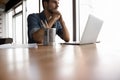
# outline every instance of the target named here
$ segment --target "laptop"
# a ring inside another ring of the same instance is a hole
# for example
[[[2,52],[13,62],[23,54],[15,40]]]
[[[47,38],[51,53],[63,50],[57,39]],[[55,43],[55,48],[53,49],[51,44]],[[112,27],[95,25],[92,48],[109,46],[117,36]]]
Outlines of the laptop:
[[[102,20],[90,14],[87,21],[85,28],[80,41],[78,42],[70,42],[60,43],[62,44],[75,45],[88,44],[98,43],[100,41],[97,41],[98,36],[102,26],[103,22]]]

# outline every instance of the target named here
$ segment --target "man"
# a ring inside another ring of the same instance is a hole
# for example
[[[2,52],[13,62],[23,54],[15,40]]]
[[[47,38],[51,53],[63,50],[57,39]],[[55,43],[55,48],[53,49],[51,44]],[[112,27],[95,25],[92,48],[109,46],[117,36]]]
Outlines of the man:
[[[42,2],[44,10],[40,13],[34,14],[30,14],[28,17],[28,43],[42,43],[43,41],[44,31],[44,27],[43,23],[46,23],[47,21],[46,27],[49,28],[56,28],[56,34],[62,39],[67,42],[70,40],[69,35],[69,33],[66,26],[61,14],[58,10],[57,10],[59,6],[58,7],[59,1],[60,0],[42,0]]]

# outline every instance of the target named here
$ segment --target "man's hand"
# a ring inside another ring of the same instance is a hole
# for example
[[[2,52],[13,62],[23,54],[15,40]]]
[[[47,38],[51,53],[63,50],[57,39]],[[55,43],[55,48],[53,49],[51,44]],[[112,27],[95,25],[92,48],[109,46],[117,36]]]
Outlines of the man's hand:
[[[52,15],[52,19],[53,17],[56,21],[60,19],[61,17],[61,13],[58,11],[54,11]]]
[[[48,27],[51,28],[52,28],[52,27],[56,21],[61,19],[61,15],[59,11],[55,10],[54,10],[49,19],[47,23]]]
[[[46,20],[45,19],[45,24],[41,19],[41,22],[44,28],[50,28]]]
[[[57,20],[59,20],[62,26],[63,35],[62,36],[63,40],[67,42],[70,40],[69,33],[66,26],[61,14],[59,11],[55,11],[53,14],[53,17],[55,17],[57,22]]]

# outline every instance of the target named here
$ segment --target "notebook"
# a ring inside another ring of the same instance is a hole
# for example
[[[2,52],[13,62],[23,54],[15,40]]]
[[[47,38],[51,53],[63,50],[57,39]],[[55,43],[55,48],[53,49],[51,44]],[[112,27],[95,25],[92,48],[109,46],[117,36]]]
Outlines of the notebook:
[[[80,41],[76,42],[70,42],[60,43],[62,44],[66,44],[70,45],[68,44],[75,45],[88,44],[90,44],[95,43],[100,41],[97,41],[98,36],[102,26],[103,22],[104,21],[90,14],[87,21],[83,34]]]

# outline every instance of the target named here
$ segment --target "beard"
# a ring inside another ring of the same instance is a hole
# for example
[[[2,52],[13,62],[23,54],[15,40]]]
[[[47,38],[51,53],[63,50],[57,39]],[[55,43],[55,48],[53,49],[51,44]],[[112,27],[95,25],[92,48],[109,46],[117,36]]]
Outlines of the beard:
[[[47,9],[49,13],[53,14],[53,13],[57,12],[57,8],[53,9],[47,8],[49,9]]]
[[[48,12],[52,14],[53,14],[53,10],[49,9],[48,8]]]

